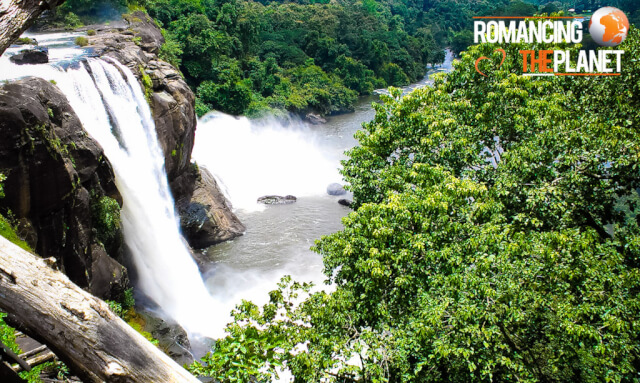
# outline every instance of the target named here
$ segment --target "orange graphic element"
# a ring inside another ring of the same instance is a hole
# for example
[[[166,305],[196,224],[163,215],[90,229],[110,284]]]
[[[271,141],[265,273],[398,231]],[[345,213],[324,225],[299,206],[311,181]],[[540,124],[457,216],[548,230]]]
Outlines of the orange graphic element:
[[[537,64],[538,72],[545,73],[549,73],[554,71],[548,67],[552,60],[549,56],[550,54],[553,55],[554,50],[542,50],[538,52],[538,58],[535,57],[536,52],[532,50],[520,50],[519,53],[521,53],[523,57],[523,72],[526,73],[535,71]],[[529,61],[529,56],[531,57]]]
[[[559,76],[619,76],[622,74],[620,73],[554,73],[554,75]]]
[[[483,57],[478,58],[475,63],[475,68],[478,73],[485,77],[489,77],[486,74],[481,71],[480,71],[478,66],[481,60],[489,60],[489,58],[485,56],[481,56]],[[495,52],[501,52],[502,54],[502,58],[500,64],[499,64],[497,69],[499,69],[503,64],[506,58],[506,52],[503,48],[498,48],[493,51]]]
[[[604,25],[605,31],[603,37],[603,41],[612,42],[617,44],[621,43],[626,33],[629,29],[629,24],[628,20],[626,16],[621,10],[616,10],[600,18],[600,24]]]
[[[473,19],[573,19],[582,18],[582,16],[474,16]]]

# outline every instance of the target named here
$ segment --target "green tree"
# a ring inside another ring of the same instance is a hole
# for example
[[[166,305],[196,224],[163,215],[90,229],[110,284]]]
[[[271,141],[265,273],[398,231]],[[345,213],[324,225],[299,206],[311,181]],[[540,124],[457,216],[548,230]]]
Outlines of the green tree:
[[[247,374],[265,382],[275,366],[285,364],[300,381],[428,382],[511,381],[536,382],[631,382],[637,379],[640,363],[640,296],[640,219],[638,213],[640,141],[640,63],[633,58],[640,54],[640,33],[634,28],[620,48],[625,50],[622,76],[589,79],[577,78],[532,79],[516,74],[521,71],[516,52],[524,46],[509,45],[505,64],[485,78],[474,70],[475,58],[482,56],[500,58],[490,43],[471,47],[448,76],[437,76],[434,87],[420,89],[403,98],[395,91],[376,107],[376,117],[357,134],[359,145],[347,153],[343,172],[354,195],[356,210],[343,220],[344,230],[317,241],[315,249],[323,256],[325,273],[336,289],[331,293],[315,293],[297,306],[295,294],[309,289],[285,279],[262,309],[246,302],[239,306],[223,345],[231,345],[242,353],[215,352],[205,359],[218,370],[195,364],[192,369],[201,374],[223,374],[240,366],[253,366]]]

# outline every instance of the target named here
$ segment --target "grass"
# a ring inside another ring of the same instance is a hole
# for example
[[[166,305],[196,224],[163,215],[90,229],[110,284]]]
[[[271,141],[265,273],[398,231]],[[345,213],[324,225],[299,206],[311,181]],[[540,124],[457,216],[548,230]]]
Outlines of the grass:
[[[4,216],[0,215],[0,236],[4,237],[13,243],[25,250],[30,252],[34,252],[33,251],[28,244],[17,235],[14,228],[10,223]]]

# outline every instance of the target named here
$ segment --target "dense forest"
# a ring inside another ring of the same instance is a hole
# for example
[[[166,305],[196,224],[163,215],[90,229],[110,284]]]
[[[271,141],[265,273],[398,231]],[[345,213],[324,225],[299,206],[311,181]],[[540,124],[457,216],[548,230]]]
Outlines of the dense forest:
[[[443,62],[445,47],[460,55],[451,73],[436,76],[434,84],[404,96],[395,88],[375,106],[376,116],[356,134],[358,145],[348,151],[341,172],[353,196],[353,210],[343,221],[344,229],[316,241],[313,250],[322,256],[327,281],[336,288],[331,292],[316,292],[311,285],[284,277],[264,307],[245,300],[234,310],[227,337],[217,341],[211,353],[188,367],[192,374],[225,382],[270,382],[285,367],[301,382],[333,381],[338,382],[637,382],[640,369],[640,135],[640,31],[633,27],[620,49],[625,50],[621,76],[528,78],[521,76],[520,48],[577,50],[581,47],[508,44],[505,64],[481,77],[473,65],[480,56],[499,58],[494,44],[471,45],[473,15],[517,15],[563,11],[586,12],[601,5],[599,1],[509,1],[400,0],[328,1],[168,0],[108,1],[70,0],[47,16],[46,22],[73,27],[115,17],[124,10],[145,10],[162,27],[166,42],[159,55],[179,68],[196,95],[196,110],[200,116],[214,109],[237,115],[336,113],[351,111],[358,96],[371,94],[374,89],[408,84],[423,77],[427,66]],[[632,24],[640,22],[640,4],[632,0],[609,1],[626,11]],[[0,340],[14,348],[13,331],[5,326],[0,313]],[[24,245],[9,224],[0,216],[0,234]],[[127,311],[134,302],[123,305],[112,302],[113,311]],[[0,198],[5,177],[0,173]]]
[[[264,308],[245,301],[235,312],[236,322],[229,325],[230,336],[218,342],[214,353],[190,368],[196,373],[227,380],[230,375],[249,382],[254,375],[267,382],[283,363],[294,372],[297,381],[316,382],[326,378],[344,382],[464,382],[477,381],[564,382],[635,382],[640,368],[640,301],[640,256],[639,141],[640,66],[635,58],[640,54],[640,34],[636,28],[621,47],[625,52],[622,77],[532,79],[518,75],[517,51],[525,46],[509,45],[506,64],[485,79],[474,70],[475,57],[497,55],[491,43],[472,47],[448,76],[439,76],[434,86],[420,89],[403,98],[396,92],[384,97],[384,105],[376,105],[377,116],[356,135],[360,144],[348,152],[343,172],[354,194],[356,210],[344,220],[344,230],[318,240],[314,250],[323,255],[326,277],[337,286],[335,293],[314,293],[300,305],[295,304],[308,287],[285,278]]]
[[[405,85],[423,78],[428,65],[442,62],[445,56],[443,48],[450,45],[458,52],[467,47],[469,34],[472,29],[472,16],[501,14],[508,15],[534,14],[538,7],[519,1],[465,1],[437,0],[427,1],[377,0],[315,1],[284,2],[278,1],[158,0],[97,2],[82,0],[68,0],[47,23],[87,24],[125,8],[146,10],[164,30],[167,41],[161,56],[179,67],[198,96],[198,112],[201,116],[212,108],[236,115],[245,114],[252,116],[287,111],[302,114],[313,111],[322,114],[351,111],[358,95],[371,94],[374,89]]]

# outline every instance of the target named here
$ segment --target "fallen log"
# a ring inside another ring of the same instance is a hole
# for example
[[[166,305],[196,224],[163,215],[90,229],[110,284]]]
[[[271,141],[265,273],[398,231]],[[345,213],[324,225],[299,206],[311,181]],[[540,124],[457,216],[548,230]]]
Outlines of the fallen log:
[[[76,286],[63,274],[48,267],[42,259],[22,249],[0,236],[0,309],[8,313],[8,319],[18,323],[23,331],[43,342],[85,382],[152,382],[156,383],[183,382],[199,383],[199,381],[109,310],[106,303]]]
[[[0,2],[0,55],[10,46],[11,42],[18,38],[24,31],[30,27],[37,18],[43,11],[51,9],[63,3],[66,0],[4,0]]]

